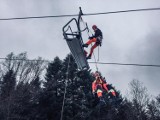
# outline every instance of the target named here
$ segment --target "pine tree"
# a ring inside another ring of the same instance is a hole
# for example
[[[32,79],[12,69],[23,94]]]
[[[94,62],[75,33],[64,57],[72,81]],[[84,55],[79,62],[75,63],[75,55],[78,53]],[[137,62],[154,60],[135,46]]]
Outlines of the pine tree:
[[[17,86],[16,87],[14,101],[13,108],[14,106],[13,115],[12,114],[13,118],[18,119],[28,119],[30,114],[31,114],[32,111],[31,110],[32,107],[31,100],[30,86],[29,83],[27,83],[19,82]]]
[[[64,109],[64,119],[69,120],[74,119],[78,120],[82,120],[85,116],[86,112],[88,112],[88,107],[90,103],[87,98],[87,96],[90,92],[91,95],[91,87],[90,85],[91,81],[91,77],[89,77],[89,72],[87,71],[78,71],[77,66],[72,56],[70,55],[68,55],[64,60],[63,65],[66,66],[64,70],[63,68],[64,73],[66,73],[68,72],[68,78],[66,75],[67,81],[67,89],[65,102]],[[67,69],[68,67],[68,70]]]
[[[8,98],[14,90],[15,89],[16,81],[15,76],[12,70],[9,70],[3,78],[3,80],[1,84],[1,98],[4,99]]]
[[[45,77],[45,81],[43,86],[44,88],[41,94],[39,101],[39,114],[40,119],[45,120],[43,119],[52,120],[59,120],[60,118],[60,114],[62,103],[62,98],[59,94],[59,90],[60,86],[64,86],[61,81],[63,80],[63,75],[61,71],[62,69],[62,61],[57,57],[56,57],[53,62],[49,63]]]
[[[39,105],[39,99],[41,95],[42,91],[41,85],[41,81],[39,75],[36,79],[31,81],[29,85],[29,90],[31,95],[30,102],[31,106],[30,111],[32,111],[28,117],[28,118],[32,120],[36,120],[40,119],[39,112],[39,107],[40,103]]]
[[[0,101],[1,101],[0,104],[0,114],[1,118],[5,120],[5,119],[9,119],[10,118],[12,113],[11,113],[13,109],[12,106],[14,99],[14,94],[16,82],[15,75],[13,71],[11,70],[9,70],[4,76],[2,80],[1,86]]]

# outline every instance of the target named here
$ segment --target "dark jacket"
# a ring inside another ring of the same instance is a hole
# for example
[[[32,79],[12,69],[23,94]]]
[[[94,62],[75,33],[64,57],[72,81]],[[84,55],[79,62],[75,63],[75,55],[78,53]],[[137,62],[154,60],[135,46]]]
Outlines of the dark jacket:
[[[100,29],[97,28],[95,32],[95,34],[96,35],[92,36],[96,38],[99,37],[103,38],[103,35]]]

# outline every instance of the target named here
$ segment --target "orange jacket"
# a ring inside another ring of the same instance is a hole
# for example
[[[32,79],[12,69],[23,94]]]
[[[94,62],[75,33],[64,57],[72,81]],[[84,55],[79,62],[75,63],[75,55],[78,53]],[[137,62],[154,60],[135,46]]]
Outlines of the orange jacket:
[[[95,78],[97,79],[93,81],[92,84],[92,92],[95,92],[97,89],[98,84],[102,89],[105,89],[108,93],[107,83],[103,83],[105,82],[99,77],[100,78]]]

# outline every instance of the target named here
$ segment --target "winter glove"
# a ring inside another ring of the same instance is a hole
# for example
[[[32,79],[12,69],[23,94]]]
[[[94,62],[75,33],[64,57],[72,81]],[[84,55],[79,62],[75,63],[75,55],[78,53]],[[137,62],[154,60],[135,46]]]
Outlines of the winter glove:
[[[88,39],[93,39],[93,37],[89,37]]]

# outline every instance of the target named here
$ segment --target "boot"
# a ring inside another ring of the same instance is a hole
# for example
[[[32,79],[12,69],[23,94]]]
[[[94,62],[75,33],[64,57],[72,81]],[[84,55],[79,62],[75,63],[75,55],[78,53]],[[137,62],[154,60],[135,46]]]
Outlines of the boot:
[[[91,59],[91,56],[90,53],[86,59]]]
[[[88,47],[88,44],[84,44],[81,46],[85,47]]]

